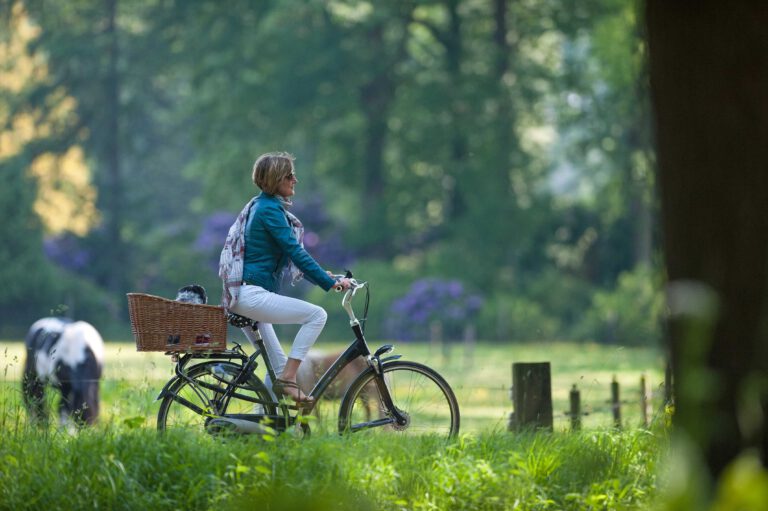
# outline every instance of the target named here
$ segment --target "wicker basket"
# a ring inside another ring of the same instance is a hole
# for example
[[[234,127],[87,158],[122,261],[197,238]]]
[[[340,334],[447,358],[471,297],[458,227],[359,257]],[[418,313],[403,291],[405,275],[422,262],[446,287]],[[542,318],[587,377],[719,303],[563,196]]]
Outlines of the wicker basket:
[[[182,352],[195,351],[220,351],[226,349],[227,323],[223,307],[184,303],[142,293],[127,293],[131,326],[138,351]]]

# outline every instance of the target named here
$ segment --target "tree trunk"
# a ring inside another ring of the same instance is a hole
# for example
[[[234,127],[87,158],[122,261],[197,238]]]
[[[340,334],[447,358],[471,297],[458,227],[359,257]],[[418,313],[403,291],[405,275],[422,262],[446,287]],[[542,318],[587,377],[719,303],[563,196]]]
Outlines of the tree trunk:
[[[496,83],[497,92],[498,110],[496,118],[496,140],[494,146],[497,153],[497,157],[495,162],[499,181],[494,184],[495,189],[501,188],[501,192],[505,195],[508,193],[510,182],[510,174],[513,154],[519,152],[519,143],[514,132],[514,117],[509,88],[505,83],[506,77],[510,70],[510,60],[513,54],[508,38],[508,13],[507,0],[493,0],[495,27],[493,35],[493,40],[496,54],[495,59],[494,79]]]
[[[714,2],[675,2],[647,0],[646,11],[650,57],[651,91],[655,109],[663,236],[670,291],[671,315],[669,337],[675,382],[675,424],[698,445],[713,476],[719,475],[727,464],[747,447],[758,447],[766,464],[765,421],[766,376],[768,372],[768,288],[768,143],[768,38],[764,27],[768,26],[768,4],[761,1]]]
[[[387,237],[389,230],[387,226],[386,205],[384,201],[386,186],[386,173],[384,167],[384,155],[388,131],[387,125],[391,106],[395,98],[397,84],[394,75],[397,64],[406,56],[407,29],[403,26],[403,36],[388,56],[384,37],[385,26],[382,22],[371,27],[368,33],[368,47],[383,49],[376,53],[378,71],[372,75],[370,80],[360,87],[361,106],[366,122],[364,153],[363,160],[364,164],[362,188],[362,208],[363,222],[360,227],[361,239],[365,254],[371,254],[381,257],[388,257],[394,253],[394,248]],[[410,11],[401,14],[400,20],[406,25],[410,17]]]
[[[105,94],[106,132],[104,151],[104,158],[107,174],[107,200],[104,204],[108,207],[107,216],[107,245],[104,256],[108,257],[114,270],[109,272],[107,284],[111,292],[119,293],[125,291],[124,287],[126,263],[125,250],[121,233],[124,219],[124,192],[120,158],[119,127],[120,107],[119,103],[120,87],[117,64],[119,56],[116,23],[117,0],[105,0],[107,23],[105,33],[108,43],[108,67],[105,83]]]
[[[464,119],[467,114],[465,101],[463,97],[463,78],[461,70],[461,64],[463,56],[463,46],[460,15],[458,11],[460,0],[447,0],[446,5],[449,18],[449,27],[445,36],[444,45],[446,53],[446,66],[452,88],[450,103],[451,126],[450,143],[450,172],[453,177],[453,186],[448,192],[446,220],[450,222],[459,218],[463,215],[466,209],[466,199],[463,195],[463,189],[472,180],[467,171],[467,156],[468,152],[465,132],[466,126]]]
[[[365,145],[363,185],[363,197],[369,205],[379,201],[384,190],[383,151],[386,136],[387,118],[394,95],[394,83],[391,76],[392,69],[388,65],[380,63],[381,69],[371,77],[370,81],[362,85],[361,90],[362,109],[366,119]],[[368,37],[368,43],[373,47],[383,48],[385,43],[383,39],[383,25],[376,25],[369,30]]]

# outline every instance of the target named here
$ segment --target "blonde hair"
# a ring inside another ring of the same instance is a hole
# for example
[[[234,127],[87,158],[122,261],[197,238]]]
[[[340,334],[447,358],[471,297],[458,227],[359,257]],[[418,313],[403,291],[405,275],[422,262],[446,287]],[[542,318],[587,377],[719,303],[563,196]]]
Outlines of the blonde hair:
[[[252,178],[254,183],[264,192],[271,195],[275,195],[281,181],[291,174],[294,168],[293,163],[295,157],[289,153],[285,152],[270,152],[262,155],[257,158],[253,166],[253,171]]]

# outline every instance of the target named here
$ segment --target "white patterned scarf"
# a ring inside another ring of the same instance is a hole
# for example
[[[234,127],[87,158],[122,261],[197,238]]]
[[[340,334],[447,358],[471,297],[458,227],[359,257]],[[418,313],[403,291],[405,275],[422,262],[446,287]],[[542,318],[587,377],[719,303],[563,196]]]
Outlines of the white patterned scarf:
[[[304,236],[304,227],[300,220],[293,214],[286,209],[285,208],[285,213],[291,227],[294,238],[295,238],[303,249],[304,246],[303,240]],[[289,258],[289,263],[286,270],[291,277],[291,285],[293,286],[303,278],[303,273],[297,268],[293,262]],[[281,201],[286,208],[293,204],[290,202],[281,198]]]
[[[229,230],[220,257],[218,276],[222,279],[223,291],[221,305],[228,311],[236,302],[242,285],[245,250],[245,232],[250,209],[257,197],[253,197],[242,210]],[[303,248],[304,228],[299,219],[285,209],[286,216],[292,229],[293,235]],[[303,278],[303,273],[289,260],[288,270],[291,276],[291,284],[293,285]],[[284,206],[290,206],[291,202],[281,199]]]

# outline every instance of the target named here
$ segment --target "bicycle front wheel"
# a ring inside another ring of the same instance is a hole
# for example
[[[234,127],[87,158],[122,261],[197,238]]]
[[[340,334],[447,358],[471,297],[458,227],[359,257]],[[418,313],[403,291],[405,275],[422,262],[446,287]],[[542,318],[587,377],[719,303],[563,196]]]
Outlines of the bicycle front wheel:
[[[401,416],[406,418],[405,424],[397,424],[392,413],[388,410],[377,388],[375,372],[370,368],[359,376],[350,386],[342,403],[339,414],[339,432],[373,431],[412,435],[431,434],[448,437],[458,434],[460,419],[458,403],[452,390],[446,381],[436,372],[430,368],[418,363],[406,361],[393,361],[382,364],[383,375],[385,383],[394,404]]]
[[[201,430],[209,419],[223,414],[275,414],[275,406],[268,390],[258,377],[251,374],[245,383],[238,385],[233,394],[227,395],[226,390],[235,376],[239,373],[241,366],[232,362],[218,361],[210,361],[191,367],[187,373],[189,380],[177,377],[167,389],[160,405],[157,420],[157,428],[161,431],[174,428],[182,429],[187,428]]]

